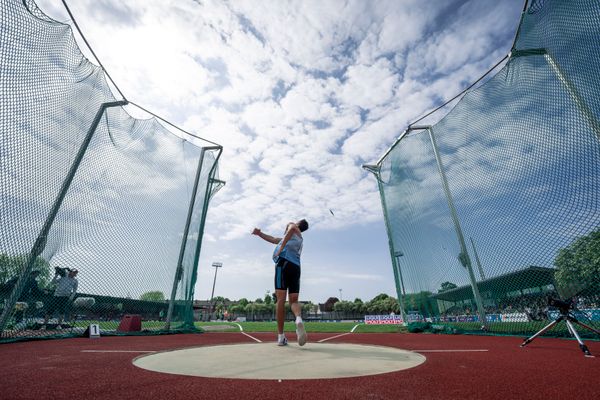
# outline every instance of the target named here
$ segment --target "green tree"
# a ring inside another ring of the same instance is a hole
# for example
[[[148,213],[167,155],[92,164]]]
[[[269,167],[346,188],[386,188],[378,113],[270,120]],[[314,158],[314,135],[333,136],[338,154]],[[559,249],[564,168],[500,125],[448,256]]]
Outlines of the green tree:
[[[241,305],[241,304],[237,304],[229,307],[229,312],[233,314],[240,314],[244,313],[244,306]]]
[[[244,306],[248,305],[249,301],[246,298],[242,298],[238,300],[237,304],[241,305],[242,307],[246,307]]]
[[[336,302],[333,306],[333,310],[337,312],[352,312],[353,307],[353,303],[351,303],[347,301],[338,301],[340,302]]]
[[[157,302],[161,302],[165,300],[165,296],[163,292],[161,291],[149,291],[144,293],[140,296],[140,300],[150,301]]]
[[[442,283],[440,289],[438,289],[438,293],[441,293],[458,287],[457,285],[451,282],[447,281]]]
[[[587,235],[577,238],[566,247],[559,250],[555,259],[554,264],[557,269],[555,275],[555,280],[558,288],[563,290],[565,295],[570,296],[574,295],[583,290],[597,293],[600,288],[600,228],[598,228]]]
[[[311,313],[316,312],[317,306],[311,302],[307,302],[302,305],[302,311],[306,313]]]
[[[371,301],[374,302],[387,299],[389,296],[388,294],[382,293],[372,299]]]
[[[367,313],[372,314],[379,314],[386,313],[386,309],[387,307],[385,303],[385,299],[383,300],[372,300],[366,303],[365,306]]]
[[[0,253],[0,287],[8,282],[17,278],[28,258],[28,255],[23,255],[11,256],[4,253]],[[54,273],[49,263],[41,257],[37,257],[34,263],[32,270],[36,270],[40,271],[37,281],[40,288],[47,288]]]
[[[353,303],[353,307],[352,311],[355,313],[363,313],[365,308],[363,301],[359,298],[356,298]]]
[[[272,303],[272,297],[271,295],[267,293],[264,298],[264,303],[268,305]]]

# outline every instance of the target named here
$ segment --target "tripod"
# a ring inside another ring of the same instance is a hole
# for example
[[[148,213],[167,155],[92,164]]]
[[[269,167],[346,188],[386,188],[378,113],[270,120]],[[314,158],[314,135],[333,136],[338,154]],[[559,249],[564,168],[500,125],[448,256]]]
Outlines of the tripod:
[[[560,316],[539,331],[524,341],[519,347],[523,347],[530,343],[537,337],[552,328],[560,322],[564,320],[569,332],[577,341],[580,348],[586,357],[594,357],[582,340],[575,328],[574,324],[577,324],[594,332],[600,336],[600,331],[579,321],[571,311],[574,303],[551,298],[549,298],[548,303],[551,306],[557,307],[560,312]]]

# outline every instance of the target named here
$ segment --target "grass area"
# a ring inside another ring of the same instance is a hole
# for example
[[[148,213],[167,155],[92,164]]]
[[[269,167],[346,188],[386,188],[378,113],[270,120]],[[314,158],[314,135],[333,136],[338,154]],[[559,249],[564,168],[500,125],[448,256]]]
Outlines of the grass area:
[[[83,320],[79,320],[75,322],[74,321],[73,326],[77,328],[87,328],[91,324],[98,324],[101,330],[116,330],[121,322],[119,321],[99,321]],[[142,321],[142,330],[146,329],[151,330],[158,330],[164,328],[166,322],[162,321]],[[177,327],[178,323],[176,322],[171,324]]]
[[[358,326],[354,332],[359,333],[398,333],[407,331],[406,327],[398,325],[367,325],[357,322],[305,322],[305,327],[308,332],[323,333],[345,333],[350,332],[357,324]],[[276,321],[270,322],[241,322],[237,323],[227,322],[196,322],[195,326],[199,328],[215,326],[216,327],[223,327],[218,332],[239,332],[239,328],[237,324],[241,325],[244,331],[249,333],[256,332],[276,332],[277,328]],[[80,328],[87,328],[90,324],[94,323],[99,325],[101,330],[116,330],[119,325],[119,321],[91,321],[82,320],[74,322],[74,326]],[[164,328],[165,321],[142,321],[142,330],[159,330]],[[284,323],[284,332],[295,332],[296,327],[292,321]],[[177,321],[171,326],[178,326]]]
[[[540,321],[538,322],[517,322],[503,323],[501,322],[488,324],[488,333],[503,335],[522,336],[529,336],[545,327],[551,321]],[[478,333],[482,333],[479,323],[444,323],[440,325],[449,326],[469,332]],[[544,333],[544,336],[565,336],[570,337],[566,324],[561,322],[548,331]],[[575,326],[580,336],[589,337],[598,337],[586,329],[577,325]],[[581,321],[598,329],[597,322]]]
[[[305,328],[307,332],[322,333],[346,333],[351,331],[354,326],[359,325],[354,332],[359,333],[395,333],[407,331],[405,327],[398,325],[365,325],[364,323],[350,322],[305,322]],[[277,328],[276,322],[240,322],[235,324],[227,322],[196,322],[196,326],[200,328],[208,326],[230,326],[222,331],[239,331],[237,324],[241,325],[244,331],[249,333],[254,332],[276,332]],[[284,332],[294,332],[296,328],[294,322],[286,322],[284,325]]]
[[[407,333],[407,328],[400,325],[367,325],[362,322],[305,322],[306,332],[323,333],[346,333],[351,331],[354,326],[358,325],[354,331],[356,333]],[[544,327],[549,321],[543,321],[538,323],[524,322],[502,323],[488,323],[488,333],[502,335],[510,335],[527,337]],[[195,326],[199,328],[214,326],[222,327],[218,332],[239,332],[238,324],[242,326],[244,332],[276,332],[277,328],[276,321],[270,322],[241,322],[237,323],[227,322],[196,322]],[[119,321],[93,321],[81,320],[75,322],[73,326],[86,329],[91,323],[99,324],[101,330],[114,331],[119,325]],[[479,323],[466,323],[448,323],[438,324],[459,329],[467,333],[482,333]],[[570,336],[565,324],[563,321],[543,336]],[[160,330],[164,328],[165,321],[142,321],[142,330]],[[597,339],[595,335],[582,327],[576,326],[580,336]],[[295,324],[291,321],[284,324],[284,332],[295,332]],[[174,322],[171,327],[177,327],[180,323]],[[597,323],[592,323],[584,322],[596,327]]]

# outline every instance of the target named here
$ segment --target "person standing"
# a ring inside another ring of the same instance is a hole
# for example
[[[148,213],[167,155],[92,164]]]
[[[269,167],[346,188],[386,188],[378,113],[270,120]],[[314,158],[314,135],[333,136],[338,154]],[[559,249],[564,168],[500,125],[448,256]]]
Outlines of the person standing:
[[[304,218],[296,223],[292,222],[288,223],[283,238],[275,237],[264,233],[258,228],[254,228],[252,234],[258,236],[268,242],[276,245],[273,255],[273,260],[276,264],[275,271],[275,279],[276,310],[278,334],[278,345],[283,346],[287,345],[287,339],[284,332],[285,310],[285,299],[289,296],[290,307],[296,318],[295,322],[298,343],[301,347],[307,342],[307,336],[301,316],[301,306],[298,301],[300,286],[300,279],[301,273],[300,260],[303,244],[303,240],[302,233],[308,229],[308,223]]]
[[[74,298],[77,291],[78,283],[76,277],[79,272],[75,269],[68,269],[68,273],[64,273],[64,269],[56,268],[56,273],[51,283],[56,285],[52,301],[50,302],[43,324],[42,329],[45,329],[49,318],[53,316],[54,313],[58,311],[59,315],[57,329],[62,329],[62,323],[64,318],[68,312],[68,309]]]

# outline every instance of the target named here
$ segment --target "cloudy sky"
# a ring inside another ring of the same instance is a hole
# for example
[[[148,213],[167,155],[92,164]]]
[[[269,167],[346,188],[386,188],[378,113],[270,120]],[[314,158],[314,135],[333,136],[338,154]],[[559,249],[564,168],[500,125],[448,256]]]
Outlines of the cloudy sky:
[[[375,162],[409,123],[466,87],[509,52],[523,7],[523,0],[483,1],[436,0],[368,1],[259,1],[79,0],[67,2],[97,56],[127,98],[188,130],[224,146],[219,176],[228,183],[214,198],[208,214],[195,297],[203,300],[211,296],[215,261],[222,261],[214,293],[233,299],[263,297],[273,286],[272,245],[249,234],[255,226],[274,236],[282,235],[285,223],[305,217],[312,227],[305,234],[301,299],[323,302],[330,296],[368,300],[381,292],[396,295],[380,201],[375,180],[360,165]],[[61,1],[39,0],[39,7],[58,21],[69,21]],[[134,115],[145,116],[134,109],[129,110]]]

